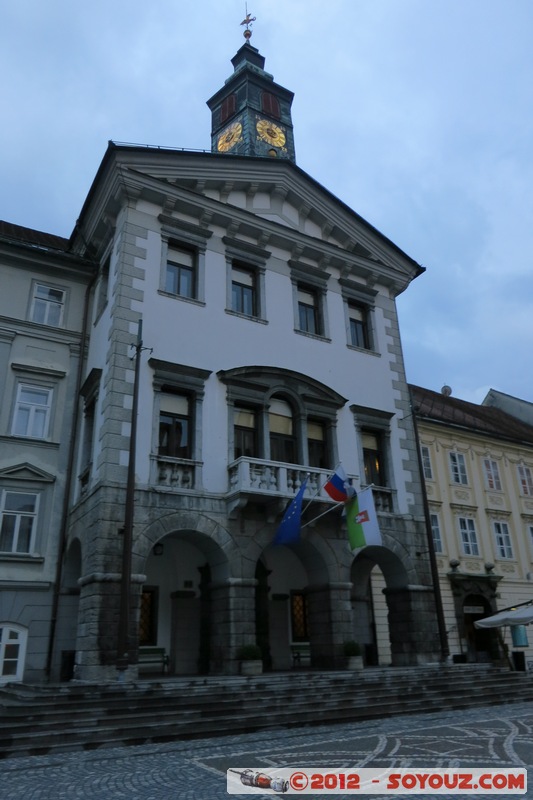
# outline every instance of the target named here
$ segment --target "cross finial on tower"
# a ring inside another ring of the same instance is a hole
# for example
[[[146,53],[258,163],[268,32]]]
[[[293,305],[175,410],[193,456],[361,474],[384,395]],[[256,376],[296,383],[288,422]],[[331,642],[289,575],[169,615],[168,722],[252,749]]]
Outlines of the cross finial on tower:
[[[249,26],[256,20],[256,17],[252,17],[248,12],[247,3],[245,7],[246,16],[244,20],[239,24],[247,26],[243,34],[244,38],[249,41],[252,35],[252,31]]]

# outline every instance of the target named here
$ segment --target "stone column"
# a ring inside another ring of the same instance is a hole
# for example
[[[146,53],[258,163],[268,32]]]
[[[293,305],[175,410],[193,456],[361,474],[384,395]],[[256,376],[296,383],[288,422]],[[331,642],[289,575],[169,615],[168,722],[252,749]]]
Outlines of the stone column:
[[[309,621],[309,630],[311,653],[311,665],[316,668],[323,669],[341,669],[344,663],[342,645],[344,641],[353,638],[352,627],[352,618],[350,594],[352,586],[351,582],[337,582],[324,585],[310,586],[305,590],[308,599]]]
[[[129,681],[137,678],[138,623],[141,586],[147,580],[145,575],[133,574],[131,580],[129,633],[130,648],[129,652],[131,665],[121,677],[116,667],[121,574],[100,572],[87,575],[79,579],[80,593],[74,679],[78,680],[102,683],[124,680]]]
[[[387,598],[392,661],[393,666],[408,666],[421,665],[438,661],[439,648],[438,631],[436,626],[435,603],[432,587],[411,585],[403,588],[383,590]]]
[[[239,670],[239,664],[236,658],[237,648],[243,644],[256,643],[255,616],[255,592],[257,583],[256,579],[246,579],[232,578],[227,581],[211,584],[212,623],[211,671],[226,674],[237,674]]]

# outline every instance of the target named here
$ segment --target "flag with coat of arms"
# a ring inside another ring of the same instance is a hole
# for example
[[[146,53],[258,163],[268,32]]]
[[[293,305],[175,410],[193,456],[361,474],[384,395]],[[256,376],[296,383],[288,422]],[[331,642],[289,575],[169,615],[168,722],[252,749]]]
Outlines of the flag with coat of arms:
[[[370,545],[382,545],[382,539],[377,516],[375,509],[372,488],[368,487],[358,493],[350,502],[346,504],[346,521],[348,536],[350,547],[353,550]]]

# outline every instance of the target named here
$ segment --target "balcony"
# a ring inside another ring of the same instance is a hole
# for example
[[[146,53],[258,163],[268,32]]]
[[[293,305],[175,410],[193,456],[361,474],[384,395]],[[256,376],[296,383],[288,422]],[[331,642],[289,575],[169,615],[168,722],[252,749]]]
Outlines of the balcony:
[[[229,464],[229,491],[227,497],[231,511],[244,506],[250,500],[257,501],[279,498],[283,507],[287,500],[295,496],[307,476],[308,480],[304,498],[331,504],[335,503],[323,488],[333,471],[265,460],[242,457]],[[348,476],[354,478],[354,484],[358,483],[358,476]]]
[[[238,508],[244,507],[249,501],[258,502],[268,502],[274,513],[281,511],[289,500],[297,494],[307,475],[308,479],[304,499],[333,505],[334,502],[324,488],[333,471],[299,465],[242,457],[229,464],[229,487],[226,497],[230,514]],[[180,491],[198,490],[198,470],[201,466],[201,462],[162,456],[152,456],[154,481],[157,486]],[[373,493],[376,511],[388,513],[393,511],[393,491],[386,487],[373,487]],[[354,486],[358,487],[359,475],[349,475],[353,480]],[[272,500],[280,500],[279,508],[275,509]]]

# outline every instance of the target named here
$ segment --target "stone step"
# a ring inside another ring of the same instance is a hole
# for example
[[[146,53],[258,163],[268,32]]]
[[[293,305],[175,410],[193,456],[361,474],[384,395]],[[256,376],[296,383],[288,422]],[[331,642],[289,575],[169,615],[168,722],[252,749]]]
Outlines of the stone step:
[[[379,718],[392,715],[522,701],[529,693],[532,681],[528,674],[488,668],[470,669],[456,668],[395,670],[380,669],[361,672],[267,674],[251,678],[241,676],[173,679],[131,685],[98,687],[83,684],[37,687],[17,684],[0,690],[0,752],[5,756],[60,751],[227,734],[299,725],[331,724],[351,720]]]

